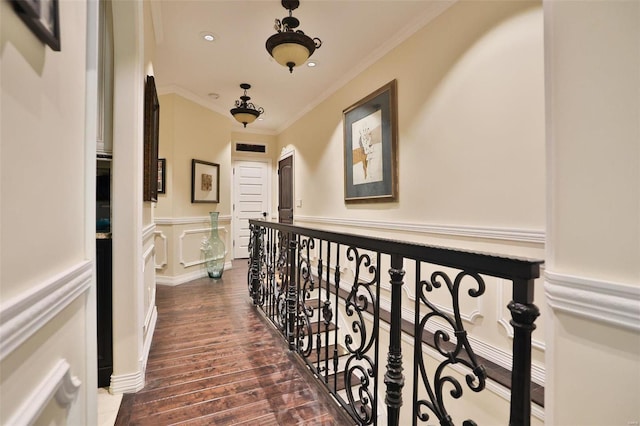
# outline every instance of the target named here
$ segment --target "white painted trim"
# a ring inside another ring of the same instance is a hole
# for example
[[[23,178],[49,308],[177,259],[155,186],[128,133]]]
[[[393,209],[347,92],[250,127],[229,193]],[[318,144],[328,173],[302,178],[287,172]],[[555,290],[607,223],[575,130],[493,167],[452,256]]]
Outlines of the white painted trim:
[[[142,352],[141,367],[142,371],[146,371],[146,367],[149,355],[151,345],[157,321],[157,308],[155,305],[155,299],[145,319],[145,327],[146,333],[144,334],[143,353]]]
[[[434,234],[452,236],[479,238],[493,240],[497,240],[532,243],[544,245],[545,241],[545,232],[536,230],[514,229],[486,227],[475,227],[456,225],[441,225],[421,223],[402,222],[380,221],[357,219],[334,218],[315,216],[294,216],[297,223],[303,222],[371,229],[394,230],[426,234]]]
[[[15,411],[6,424],[9,425],[33,425],[54,396],[60,406],[67,409],[76,398],[81,386],[81,381],[76,377],[71,375],[70,368],[70,364],[64,359],[60,359],[46,377],[41,381],[33,391]]]
[[[155,218],[155,224],[158,225],[168,226],[177,225],[195,224],[210,223],[210,216],[201,216],[199,217],[194,217],[164,218]],[[233,216],[229,215],[219,215],[218,222],[231,222]]]
[[[134,373],[124,374],[120,375],[112,374],[110,383],[110,387],[109,392],[113,394],[134,393],[144,388],[144,375],[143,371],[138,371]]]
[[[613,326],[632,330],[636,332],[640,331],[640,287],[620,283],[610,282],[552,272],[547,270],[545,274],[545,292],[547,301],[550,307],[557,311],[564,312]]]
[[[155,269],[163,269],[168,263],[167,257],[168,253],[168,240],[165,234],[161,231],[156,230],[155,232],[154,230],[154,237],[159,236],[162,240],[162,245],[164,252],[164,258],[162,263],[160,264],[157,263],[157,258],[155,258]],[[155,247],[155,242],[154,245]]]
[[[183,231],[178,239],[179,247],[179,251],[178,255],[179,257],[179,263],[183,265],[186,268],[198,265],[204,264],[206,260],[201,259],[194,261],[187,262],[184,258],[184,249],[183,241],[186,236],[190,234],[210,233],[211,227],[204,228],[192,229]],[[228,233],[225,227],[218,226],[217,230],[222,231],[226,234]],[[228,249],[225,245],[225,257],[228,252]]]
[[[52,277],[47,281],[39,285],[35,286],[11,299],[3,302],[0,306],[0,340],[2,344],[0,348],[0,362],[7,356],[71,303],[78,297],[91,288],[94,262],[84,261]]]
[[[182,274],[177,276],[172,276],[156,275],[156,283],[159,285],[176,286],[182,284],[201,278],[207,277],[207,270],[203,268],[186,274]],[[224,270],[228,270],[232,269],[232,262],[226,260]]]
[[[155,231],[156,225],[155,223],[151,223],[143,228],[142,234],[142,238],[143,242],[145,241],[153,236]]]
[[[155,247],[156,246],[152,245],[143,253],[143,266],[142,264],[143,273],[145,272],[147,263],[149,262],[149,259],[153,254],[154,264],[155,267]]]

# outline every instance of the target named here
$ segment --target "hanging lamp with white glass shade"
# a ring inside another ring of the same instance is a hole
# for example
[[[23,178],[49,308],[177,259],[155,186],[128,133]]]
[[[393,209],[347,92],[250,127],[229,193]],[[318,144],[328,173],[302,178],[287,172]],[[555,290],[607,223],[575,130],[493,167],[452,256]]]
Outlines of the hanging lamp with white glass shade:
[[[244,95],[240,97],[240,99],[235,101],[235,107],[230,110],[231,115],[246,128],[246,125],[251,123],[257,119],[260,115],[264,113],[264,109],[260,107],[256,107],[253,103],[249,102],[250,98],[247,94],[247,90],[251,88],[251,85],[247,83],[243,83],[239,85],[244,91]]]
[[[313,39],[300,30],[295,29],[301,24],[298,19],[292,16],[292,11],[300,6],[299,0],[281,0],[282,6],[289,11],[289,15],[281,20],[275,19],[275,28],[277,33],[270,36],[266,43],[266,48],[270,55],[280,64],[289,68],[290,72],[293,73],[293,68],[304,64],[317,48],[321,47],[322,43],[318,37]]]

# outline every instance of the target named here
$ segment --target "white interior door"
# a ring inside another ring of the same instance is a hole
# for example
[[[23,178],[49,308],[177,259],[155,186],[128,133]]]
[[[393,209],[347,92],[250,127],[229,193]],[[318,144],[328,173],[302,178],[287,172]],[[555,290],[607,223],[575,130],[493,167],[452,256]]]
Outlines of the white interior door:
[[[265,212],[269,217],[269,190],[270,186],[269,179],[269,163],[256,161],[236,161],[234,169],[234,207],[233,211],[234,227],[234,258],[249,258],[248,247],[250,237],[249,224],[248,219],[262,218]]]

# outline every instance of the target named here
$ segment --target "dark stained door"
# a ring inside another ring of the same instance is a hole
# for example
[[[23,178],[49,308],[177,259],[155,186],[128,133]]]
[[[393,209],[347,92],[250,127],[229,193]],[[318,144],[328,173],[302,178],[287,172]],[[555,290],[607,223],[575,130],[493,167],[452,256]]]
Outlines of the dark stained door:
[[[279,189],[279,203],[278,208],[279,222],[282,223],[293,224],[293,156],[289,156],[279,161],[278,165]]]

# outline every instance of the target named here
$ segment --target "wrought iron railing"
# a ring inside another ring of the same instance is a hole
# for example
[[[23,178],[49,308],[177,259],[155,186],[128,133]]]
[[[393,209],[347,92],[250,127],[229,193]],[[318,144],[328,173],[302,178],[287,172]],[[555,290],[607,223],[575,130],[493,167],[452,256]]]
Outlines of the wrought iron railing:
[[[470,391],[479,392],[485,388],[486,372],[470,345],[461,316],[461,294],[466,287],[468,298],[479,298],[485,291],[485,277],[498,277],[512,282],[513,298],[508,307],[511,312],[514,331],[511,385],[510,425],[529,425],[531,413],[531,336],[539,309],[533,304],[534,281],[539,275],[541,261],[504,257],[370,237],[331,232],[257,220],[250,220],[251,233],[248,284],[253,301],[282,333],[292,351],[296,351],[319,380],[358,425],[377,424],[379,415],[390,425],[399,425],[403,400],[404,376],[401,340],[403,327],[402,308],[413,309],[415,316],[413,323],[412,420],[413,425],[436,418],[440,425],[454,425],[446,406],[447,395],[460,399],[464,389],[450,367],[454,365],[466,367],[465,380]],[[438,366],[430,369],[424,359],[423,343],[429,345],[443,358]],[[381,355],[379,331],[382,325],[389,328],[388,347]],[[415,302],[402,296],[406,279],[415,286]],[[451,306],[440,303],[443,289]],[[383,385],[384,402],[377,399]],[[465,425],[476,424],[471,420],[463,420]],[[382,275],[384,269],[388,269],[388,277]]]

